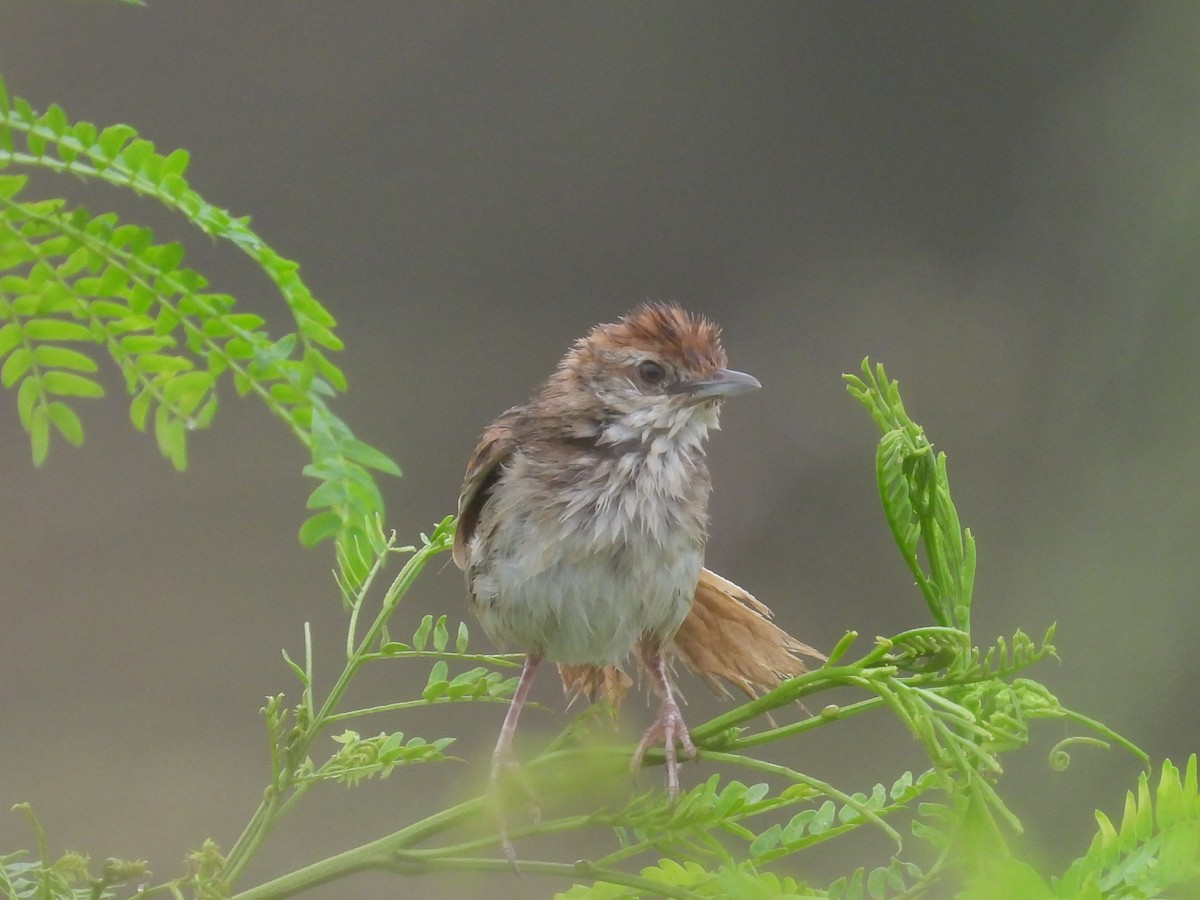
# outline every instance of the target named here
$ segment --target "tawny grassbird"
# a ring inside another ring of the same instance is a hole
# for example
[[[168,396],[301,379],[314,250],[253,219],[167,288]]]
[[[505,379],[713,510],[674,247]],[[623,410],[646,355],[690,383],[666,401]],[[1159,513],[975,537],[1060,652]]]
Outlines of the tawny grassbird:
[[[717,325],[672,305],[647,303],[615,323],[598,325],[575,344],[531,400],[508,410],[485,430],[469,463],[459,501],[454,561],[464,570],[473,610],[493,643],[527,655],[492,757],[492,781],[511,763],[513,734],[537,667],[543,659],[557,663],[567,692],[618,701],[630,682],[620,668],[636,656],[659,700],[658,714],[640,740],[631,762],[636,770],[651,744],[663,743],[669,795],[679,793],[678,759],[697,754],[672,689],[671,660],[676,657],[716,689],[722,678],[748,694],[806,670],[798,655],[821,656],[768,621],[769,610],[746,592],[703,567],[710,482],[703,445],[709,429],[716,429],[722,400],[761,387],[754,377],[728,368]],[[513,854],[501,823],[502,843],[511,860]]]

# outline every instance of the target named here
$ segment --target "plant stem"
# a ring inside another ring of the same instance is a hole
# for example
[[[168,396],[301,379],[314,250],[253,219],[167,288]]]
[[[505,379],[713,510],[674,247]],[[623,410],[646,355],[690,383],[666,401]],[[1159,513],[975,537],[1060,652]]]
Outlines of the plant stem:
[[[1150,757],[1146,752],[1129,740],[1102,723],[1085,715],[1063,707],[1060,712],[1062,717],[1090,728],[1123,747],[1142,762],[1148,772],[1150,769]]]
[[[259,900],[289,896],[338,878],[369,869],[390,868],[394,854],[466,820],[472,819],[483,813],[486,805],[485,798],[480,797],[464,802],[435,814],[377,840],[316,862],[276,879],[235,895],[240,900]]]
[[[855,703],[837,707],[836,712],[829,715],[821,713],[795,723],[744,736],[740,736],[722,747],[726,750],[740,750],[772,742],[796,735],[858,714],[876,709],[886,705],[880,697],[872,697]]]
[[[481,697],[465,697],[459,698],[441,697],[431,701],[427,700],[420,700],[400,701],[375,707],[355,709],[327,716],[324,720],[326,725],[341,721],[363,717],[368,715],[414,708],[425,708],[436,705],[443,705],[449,703],[498,703],[507,705],[511,701],[506,697],[498,697],[485,696]],[[532,709],[538,708],[536,704],[529,703],[526,708]]]
[[[301,761],[306,758],[313,742],[328,724],[354,676],[363,663],[363,658],[374,645],[400,600],[407,592],[430,558],[446,549],[445,540],[437,544],[427,543],[416,551],[402,568],[385,595],[379,613],[351,654],[322,705],[304,731],[287,750],[287,760]],[[295,794],[280,806],[280,799],[287,790],[295,786],[303,792],[309,785],[293,785],[293,771],[285,772],[267,789],[267,793],[228,855],[221,877],[229,884],[233,884],[277,821],[280,814],[291,807]],[[393,536],[359,587],[360,597],[365,594],[394,544]]]
[[[895,670],[890,667],[882,667],[865,672],[861,663],[842,666],[827,666],[790,679],[772,690],[691,730],[693,740],[699,742],[709,739],[730,728],[806,696],[831,687],[857,683],[863,679],[865,674],[889,673]]]
[[[403,875],[416,875],[441,872],[511,873],[513,867],[503,858],[448,857],[413,860],[403,853],[383,854],[361,858],[350,858],[367,848],[363,847],[313,865],[233,896],[235,900],[276,900],[291,896],[348,874],[374,869],[380,869]],[[686,900],[698,900],[699,894],[655,880],[617,870],[605,869],[584,861],[566,863],[538,860],[529,860],[518,863],[521,874],[537,874],[605,882],[630,887],[647,895]]]

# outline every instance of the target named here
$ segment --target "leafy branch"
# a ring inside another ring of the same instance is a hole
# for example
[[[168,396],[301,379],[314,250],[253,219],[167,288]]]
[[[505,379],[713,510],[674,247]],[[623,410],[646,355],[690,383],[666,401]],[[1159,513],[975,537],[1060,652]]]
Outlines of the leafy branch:
[[[371,472],[400,473],[389,457],[357,439],[329,405],[347,384],[329,355],[341,349],[333,318],[310,293],[293,262],[277,254],[243,219],[211,205],[187,182],[187,152],[161,153],[130,126],[72,122],[57,105],[39,113],[0,86],[0,385],[14,390],[35,465],[44,464],[54,433],[76,446],[85,440],[78,402],[102,396],[97,347],[122,375],[136,429],[153,429],[160,451],[179,469],[186,467],[188,434],[213,422],[222,378],[241,396],[254,395],[312,454],[303,474],[318,480],[299,536],[306,545],[334,537],[337,583],[347,615],[344,661],[323,693],[307,624],[301,659],[283,658],[298,684],[298,702],[271,695],[262,710],[267,727],[270,779],[262,800],[226,854],[211,840],[188,856],[185,875],[152,886],[146,863],[109,860],[95,876],[80,853],[52,857],[37,819],[24,807],[39,848],[34,861],[19,853],[0,857],[0,892],[11,898],[102,900],[124,896],[278,898],[374,868],[403,876],[441,872],[507,872],[491,812],[504,798],[483,793],[373,840],[243,891],[238,882],[277,824],[322,782],[354,785],[426,763],[453,765],[453,736],[426,738],[395,730],[368,737],[348,726],[363,719],[446,703],[505,703],[515,687],[513,655],[472,652],[467,626],[426,615],[406,640],[393,640],[388,628],[425,566],[452,542],[453,520],[445,519],[416,545],[403,547],[382,528],[383,503]],[[564,898],[741,897],[916,898],[945,885],[956,866],[966,875],[959,897],[1127,898],[1200,888],[1200,804],[1194,755],[1183,774],[1165,762],[1154,798],[1144,774],[1117,827],[1102,814],[1094,844],[1060,878],[1046,879],[1010,854],[1005,836],[1022,827],[999,793],[1003,754],[1027,745],[1032,721],[1051,717],[1087,730],[1055,746],[1051,763],[1063,765],[1069,744],[1136,747],[1095,720],[1068,708],[1027,672],[1054,655],[1052,626],[1039,642],[1020,632],[980,649],[969,629],[977,550],[951,499],[945,460],[905,410],[897,383],[866,361],[846,386],[881,428],[874,469],[886,521],[933,622],[875,642],[851,660],[858,635],[850,630],[821,666],[692,729],[702,765],[718,769],[670,806],[659,792],[624,787],[630,748],[613,741],[602,706],[578,716],[524,768],[533,795],[555,799],[543,818],[512,830],[514,839],[584,830],[596,840],[593,860],[523,859],[521,871],[574,879]],[[293,329],[277,338],[184,262],[182,245],[156,242],[151,230],[53,198],[30,197],[27,173],[39,170],[111,184],[154,200],[255,260],[288,308]],[[928,769],[884,784],[843,786],[757,755],[757,749],[857,716],[888,712],[927,755]],[[820,887],[772,870],[804,859],[800,854],[865,827],[880,830],[893,847],[891,860]],[[430,667],[418,695],[371,707],[346,707],[347,690],[364,666],[399,664]],[[805,716],[798,702],[832,689],[853,690],[857,698]],[[382,590],[383,572],[394,557],[405,558],[400,570]],[[651,751],[646,765],[662,764],[662,753]]]
[[[976,560],[975,542],[969,530],[962,529],[949,494],[944,453],[935,453],[922,428],[909,418],[900,397],[897,382],[888,380],[881,364],[873,371],[866,359],[861,366],[862,376],[844,375],[849,393],[864,405],[883,433],[876,452],[876,477],[887,520],[895,540],[937,624],[970,632],[969,616]],[[919,551],[923,548],[926,562],[922,564]]]
[[[608,718],[584,712],[524,768],[534,796],[557,798],[543,819],[512,830],[515,839],[586,829],[611,846],[586,863],[551,859],[521,859],[523,873],[567,876],[578,882],[564,897],[715,896],[916,897],[946,878],[954,861],[969,855],[969,842],[985,841],[991,857],[1011,860],[1003,834],[1021,827],[996,790],[1001,754],[1025,746],[1033,719],[1064,718],[1141,753],[1100,724],[1062,706],[1047,689],[1023,674],[1054,654],[1051,628],[1039,643],[1020,632],[980,650],[963,629],[940,623],[875,640],[859,658],[846,661],[858,635],[849,631],[823,665],[692,729],[702,763],[720,768],[670,806],[658,791],[600,796],[580,785],[579,771],[589,772],[589,783],[612,784],[625,776],[629,748],[613,743],[601,727]],[[306,626],[303,658],[283,657],[300,685],[299,703],[288,708],[282,694],[269,698],[263,712],[268,726],[271,780],[263,799],[227,855],[210,843],[193,855],[187,876],[140,890],[141,895],[235,896],[244,900],[284,897],[373,868],[404,876],[448,871],[504,872],[509,863],[497,854],[492,798],[486,792],[374,840],[235,894],[235,885],[276,824],[321,782],[356,784],[418,763],[453,763],[450,735],[429,740],[392,731],[365,738],[343,724],[363,717],[452,702],[505,702],[514,688],[515,657],[471,652],[468,628],[426,615],[406,641],[392,639],[388,625],[428,561],[451,546],[454,522],[446,518],[415,546],[399,547],[375,519],[360,530],[365,540],[338,544],[336,578],[348,616],[345,661],[323,698],[318,697],[311,635]],[[929,759],[929,770],[861,790],[848,789],[755,755],[755,749],[860,715],[888,711],[912,735]],[[905,479],[904,489],[881,491],[889,521],[903,521],[914,496],[926,497],[899,544],[911,566],[920,552],[943,561],[928,568],[928,597],[955,597],[959,622],[969,613],[969,536],[954,540],[958,520],[946,481],[944,460],[925,467],[904,454],[888,452],[879,470],[881,485]],[[863,827],[879,828],[893,843],[896,855],[885,865],[861,869],[821,889],[772,872],[772,868]],[[362,666],[421,660],[431,667],[418,697],[367,708],[342,709],[347,690]],[[882,441],[894,447],[897,434],[920,435],[899,406],[898,390],[880,371],[858,391],[889,428]],[[798,702],[838,687],[867,695],[844,705],[827,704],[814,716],[797,716]],[[56,863],[6,862],[10,882],[34,874],[46,881]],[[388,560],[400,554],[407,560],[377,602],[370,599]],[[904,826],[921,843],[937,850],[933,863],[919,864],[910,854]],[[335,749],[314,762],[316,742],[327,733]],[[722,773],[734,769],[758,779],[747,783]],[[917,457],[928,452],[914,437],[910,448]],[[648,765],[662,763],[660,750],[647,754]],[[1114,862],[1093,852],[1094,867]],[[60,889],[44,888],[45,897],[65,896]]]
[[[1031,865],[1007,855],[991,860],[967,885],[960,900],[1004,900],[1017,896],[1031,900],[1100,900],[1104,898],[1194,897],[1200,895],[1200,791],[1197,780],[1197,755],[1190,755],[1183,773],[1168,760],[1163,762],[1157,786],[1152,793],[1147,772],[1141,773],[1135,791],[1127,793],[1119,824],[1115,824],[1104,812],[1096,811],[1098,829],[1086,854],[1073,862],[1061,876],[1043,879]]]
[[[764,896],[801,889],[799,884],[770,872],[769,867],[865,826],[882,829],[901,853],[907,842],[891,819],[907,820],[910,831],[940,852],[926,868],[902,856],[869,872],[864,869],[806,896],[853,897],[914,896],[945,877],[966,833],[1004,847],[1003,831],[1020,831],[1020,824],[996,791],[1002,754],[1026,745],[1032,720],[1056,717],[1092,727],[1108,740],[1122,740],[1108,729],[1062,706],[1046,688],[1021,674],[1054,654],[1051,628],[1039,643],[1020,632],[981,651],[963,629],[942,622],[876,641],[859,659],[845,661],[857,637],[851,631],[834,649],[827,664],[692,729],[703,762],[766,779],[749,784],[714,774],[670,807],[658,793],[639,793],[613,808],[578,788],[578,771],[604,784],[622,776],[629,749],[607,744],[603,735],[573,723],[524,769],[534,796],[557,798],[555,814],[513,832],[514,839],[583,829],[610,833],[617,845],[586,864],[527,858],[518,864],[526,874],[570,874],[580,881],[566,897],[713,896],[745,895],[752,887]],[[912,463],[912,456],[929,455],[919,429],[906,418],[896,387],[879,369],[878,379],[860,386],[858,395],[887,427],[883,441],[892,449],[881,457],[881,485],[905,479],[904,489],[881,491],[890,521],[900,521],[915,508],[910,497],[922,497],[899,544],[912,565],[920,552],[942,561],[927,570],[928,597],[953,598],[954,621],[968,621],[973,554],[968,533],[960,534],[942,459],[930,467]],[[362,846],[345,851],[237,895],[245,900],[288,896],[309,887],[371,868],[406,875],[448,871],[504,871],[487,813],[495,799],[484,794]],[[747,752],[860,714],[889,710],[922,747],[931,764],[927,772],[861,791],[848,790]],[[793,715],[799,701],[834,688],[853,688],[869,696],[845,706],[827,705],[816,715],[777,725],[768,715]],[[895,452],[899,433],[908,436],[911,455]],[[443,691],[452,683],[431,674],[430,683]],[[438,628],[427,616],[420,637]],[[449,630],[443,629],[434,649],[449,642]],[[458,651],[466,650],[465,628],[460,629]],[[649,754],[650,764],[662,762],[659,752]]]
[[[307,501],[312,514],[299,530],[306,546],[331,537],[346,545],[367,539],[363,523],[383,511],[383,501],[369,470],[398,475],[400,470],[385,454],[358,440],[328,404],[346,386],[344,375],[327,355],[342,348],[332,315],[311,295],[294,262],[281,256],[251,229],[248,218],[234,216],[208,202],[186,181],[188,154],[180,149],[164,155],[127,124],[99,128],[88,122],[72,122],[55,104],[40,114],[21,98],[10,99],[0,80],[0,170],[45,170],[120,186],[160,202],[211,237],[233,244],[257,263],[287,305],[296,330],[273,339],[257,314],[238,311],[234,297],[210,290],[206,278],[183,265],[184,250],[179,243],[156,243],[149,228],[120,222],[114,213],[92,214],[61,199],[27,199],[25,174],[0,175],[0,384],[16,391],[20,422],[30,437],[34,463],[44,463],[54,431],[76,446],[84,441],[84,427],[73,402],[104,395],[88,345],[101,347],[123,375],[134,426],[145,431],[151,416],[158,448],[179,469],[186,467],[187,434],[210,424],[218,407],[218,381],[228,375],[239,395],[254,395],[309,449],[312,459],[303,472],[321,482]]]
[[[448,518],[439,523],[429,536],[422,535],[420,547],[397,547],[395,536],[385,536],[379,526],[365,532],[371,541],[356,560],[347,553],[340,554],[337,580],[350,613],[345,664],[321,703],[316,700],[311,635],[306,625],[304,662],[299,664],[283,656],[302,687],[300,703],[291,710],[284,706],[282,694],[269,699],[263,710],[270,740],[272,781],[255,813],[230,851],[216,877],[224,884],[232,884],[282,815],[288,811],[317,783],[332,780],[351,785],[373,776],[386,777],[396,766],[449,759],[443,752],[454,738],[406,739],[402,731],[366,739],[350,730],[332,738],[341,748],[319,767],[309,756],[315,741],[333,724],[378,713],[441,702],[503,700],[510,696],[517,682],[488,667],[476,667],[451,680],[446,680],[447,660],[467,655],[466,628],[459,628],[456,649],[448,650],[449,633],[444,619],[425,618],[408,645],[390,640],[386,625],[430,558],[448,549],[453,539],[453,520]],[[376,661],[427,658],[426,646],[432,637],[433,655],[437,657],[420,700],[371,708],[344,710],[339,708],[352,680],[362,667]],[[384,593],[379,608],[360,637],[356,628],[374,583],[390,556],[406,554],[410,557]],[[509,656],[478,655],[474,658],[502,668],[515,665]]]

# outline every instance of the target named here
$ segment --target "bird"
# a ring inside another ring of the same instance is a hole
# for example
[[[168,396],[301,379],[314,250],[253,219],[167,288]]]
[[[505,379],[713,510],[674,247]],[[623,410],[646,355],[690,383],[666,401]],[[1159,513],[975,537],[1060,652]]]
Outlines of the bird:
[[[631,768],[637,771],[650,747],[662,743],[669,799],[674,802],[680,793],[679,760],[697,755],[673,688],[673,662],[677,660],[722,694],[727,683],[751,696],[807,669],[801,657],[824,657],[771,622],[769,609],[748,592],[703,566],[711,485],[704,445],[725,400],[761,388],[755,377],[729,368],[718,325],[673,303],[647,302],[613,322],[597,325],[570,347],[555,370],[528,401],[507,410],[485,429],[468,463],[459,499],[452,559],[465,574],[469,604],[489,639],[498,646],[526,654],[492,757],[491,784],[515,764],[512,745],[520,714],[541,661],[554,662],[567,694],[618,704],[633,681],[624,670],[631,658],[644,673],[660,705],[633,752]],[[504,854],[515,864],[515,855],[502,814],[499,837]]]

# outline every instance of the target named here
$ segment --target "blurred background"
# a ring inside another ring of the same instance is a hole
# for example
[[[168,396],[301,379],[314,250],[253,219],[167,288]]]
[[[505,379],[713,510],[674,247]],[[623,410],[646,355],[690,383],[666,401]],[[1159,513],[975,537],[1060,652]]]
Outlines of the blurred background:
[[[453,510],[464,464],[483,425],[533,390],[573,339],[647,298],[675,300],[722,322],[732,366],[757,374],[766,389],[729,405],[710,451],[715,487],[709,564],[771,604],[783,626],[826,650],[849,628],[869,638],[925,623],[928,613],[893,547],[874,492],[874,425],[840,381],[869,354],[900,380],[909,411],[947,455],[958,511],[980,544],[974,623],[979,642],[1057,624],[1061,662],[1035,671],[1063,701],[1181,764],[1197,747],[1200,390],[1194,367],[1200,330],[1200,12],[1191,4],[1058,3],[663,3],[153,2],[141,9],[115,3],[9,0],[0,11],[0,70],[11,93],[99,124],[130,122],[162,149],[188,148],[191,184],[213,203],[247,215],[339,320],[350,391],[337,407],[359,436],[397,458],[406,477],[384,481],[390,522],[404,541]],[[269,779],[259,708],[267,694],[297,691],[278,650],[301,651],[303,622],[313,623],[319,679],[334,675],[344,626],[327,545],[305,552],[295,540],[308,490],[302,447],[257,404],[227,395],[212,429],[192,438],[190,470],[178,475],[130,425],[119,381],[110,377],[110,399],[81,408],[88,436],[82,451],[57,442],[45,467],[34,471],[11,392],[0,394],[0,807],[31,801],[55,848],[147,860],[164,879],[208,836],[230,847]],[[488,705],[358,724],[363,733],[455,734],[468,766],[412,769],[352,791],[318,789],[266,844],[244,886],[386,833],[456,798],[490,749],[504,710]],[[1029,750],[1008,757],[1007,794],[1029,830],[1019,846],[1054,871],[1087,848],[1097,804],[1115,816],[1139,766],[1124,752],[1079,748],[1065,773],[1049,769],[1047,751],[1075,729],[1043,721]],[[267,280],[232,247],[215,245],[153,205],[117,191],[46,178],[39,189],[153,225],[160,237],[186,239],[190,263],[282,334],[290,320]],[[921,763],[915,745],[885,716],[826,729],[777,749],[791,765],[852,790]],[[517,878],[397,880],[366,875],[312,896],[546,896],[566,883]],[[417,586],[394,634],[431,612],[467,616],[458,570],[438,565]],[[518,746],[529,752],[565,719],[555,683],[542,677]],[[398,665],[366,673],[358,699],[396,698],[424,685],[425,669]],[[0,815],[0,851],[34,845],[23,818]],[[806,875],[823,884],[860,859],[820,859]],[[685,680],[694,723],[723,708]],[[650,713],[636,700],[622,714],[632,731]],[[888,845],[871,837],[863,846],[883,862]],[[686,767],[693,785],[710,769]]]

